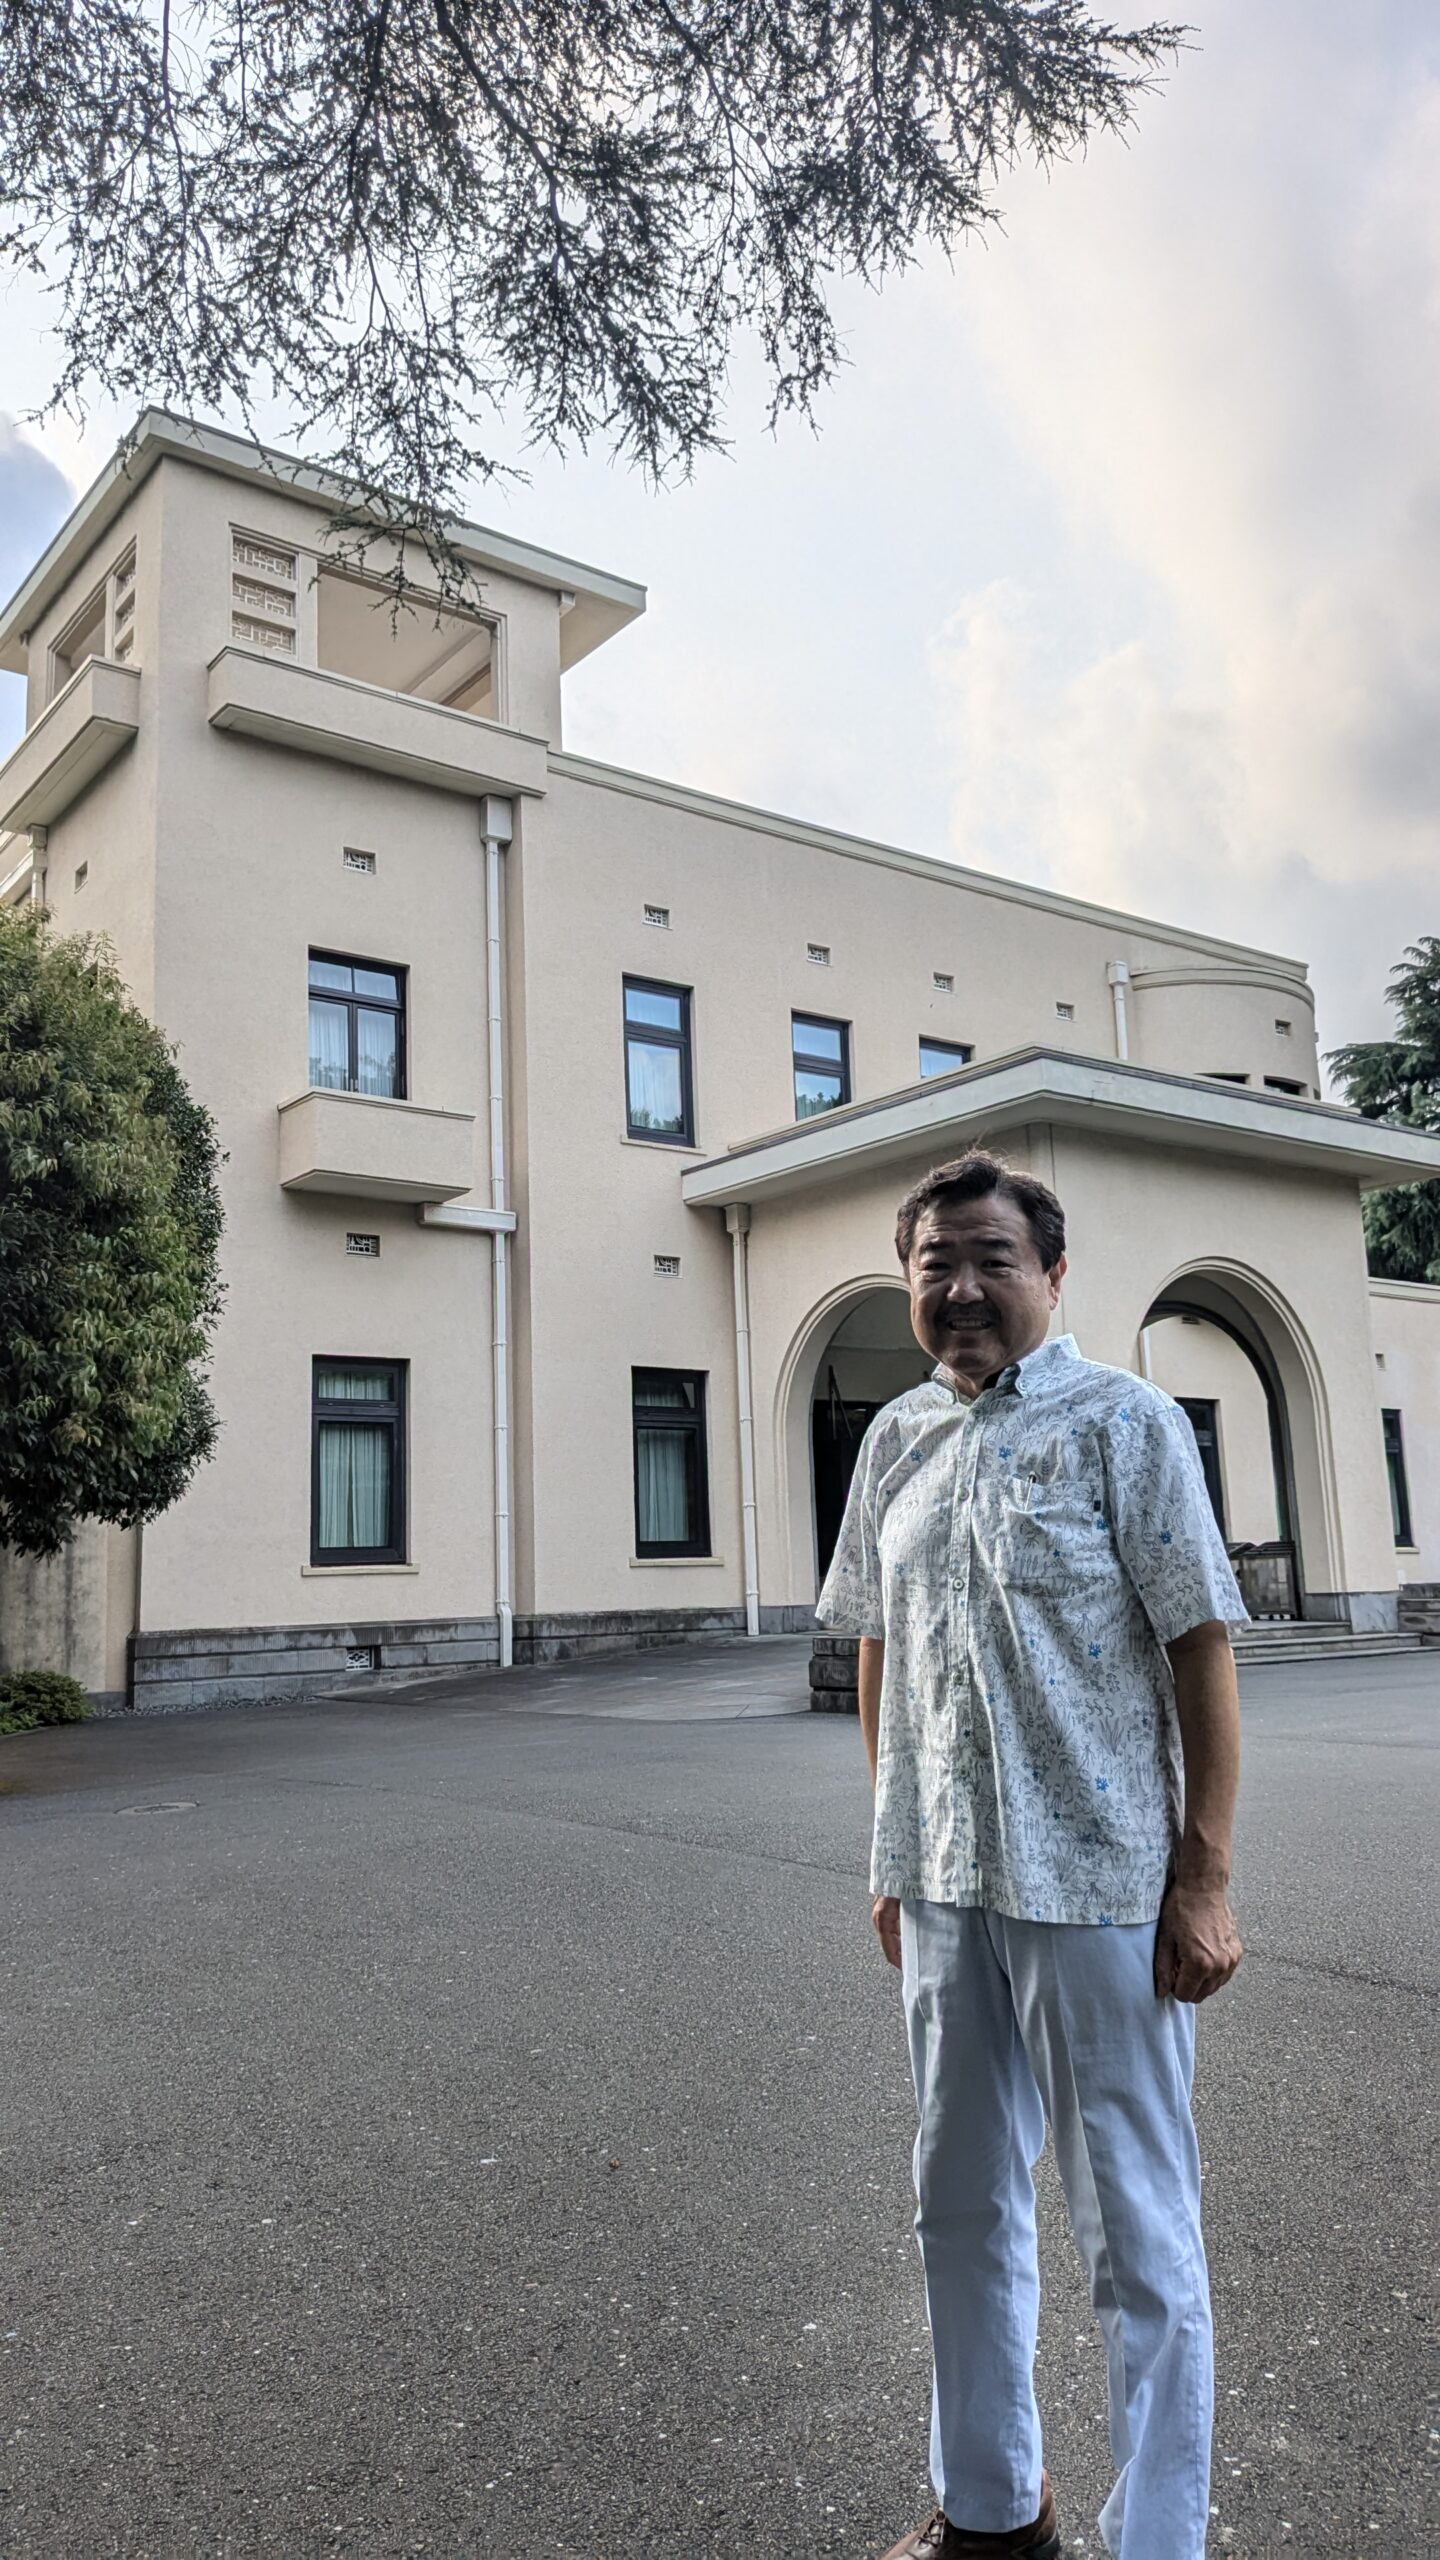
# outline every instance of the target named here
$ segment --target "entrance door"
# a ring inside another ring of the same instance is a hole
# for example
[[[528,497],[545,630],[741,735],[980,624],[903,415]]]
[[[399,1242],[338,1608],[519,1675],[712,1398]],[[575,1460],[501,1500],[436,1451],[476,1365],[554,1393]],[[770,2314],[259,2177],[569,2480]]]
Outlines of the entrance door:
[[[1218,1435],[1218,1404],[1216,1400],[1181,1396],[1177,1400],[1190,1422],[1198,1448],[1207,1489],[1216,1521],[1223,1539],[1227,1534]]]
[[[822,1579],[828,1570],[838,1538],[861,1441],[871,1421],[882,1408],[882,1404],[841,1398],[832,1367],[828,1376],[828,1393],[812,1405],[812,1446],[818,1571]]]

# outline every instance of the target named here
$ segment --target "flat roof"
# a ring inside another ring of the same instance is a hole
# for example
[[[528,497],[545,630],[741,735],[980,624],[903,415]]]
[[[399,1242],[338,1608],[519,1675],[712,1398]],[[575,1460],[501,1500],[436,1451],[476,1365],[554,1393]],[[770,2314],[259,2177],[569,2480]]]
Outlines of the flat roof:
[[[336,477],[246,435],[149,408],[122,441],[0,615],[0,668],[24,673],[26,635],[148,475],[164,459],[174,459],[217,472],[238,482],[271,486],[337,510],[347,502],[347,491]],[[484,526],[460,519],[452,530],[456,548],[479,566],[575,597],[562,622],[562,666],[574,664],[645,611],[647,590],[639,584]]]
[[[1345,1177],[1367,1190],[1440,1178],[1440,1136],[1367,1119],[1346,1108],[1060,1051],[1030,1047],[760,1136],[682,1174],[681,1193],[688,1206],[700,1207],[759,1201],[817,1187],[933,1149],[938,1161],[984,1133],[1036,1123],[1072,1127],[1087,1132]]]

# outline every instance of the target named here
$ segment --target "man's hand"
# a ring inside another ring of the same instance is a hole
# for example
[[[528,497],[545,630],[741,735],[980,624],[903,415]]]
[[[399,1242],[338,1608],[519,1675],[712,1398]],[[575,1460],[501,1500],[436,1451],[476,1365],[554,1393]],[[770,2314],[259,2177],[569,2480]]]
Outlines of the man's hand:
[[[1183,1755],[1185,1795],[1184,1825],[1176,1854],[1174,1877],[1161,1904],[1155,1951],[1156,1995],[1193,2003],[1202,2001],[1231,1980],[1244,1950],[1227,1896],[1231,1867],[1231,1831],[1239,1770],[1240,1715],[1234,1660],[1225,1623],[1206,1620],[1167,1646]]]
[[[1171,1883],[1162,1903],[1157,1930],[1154,1971],[1156,1995],[1194,2004],[1202,2001],[1229,1982],[1242,1959],[1243,1944],[1224,1889]]]
[[[901,1969],[900,1901],[892,1896],[878,1896],[873,1901],[871,1918],[887,1961],[894,1968]]]

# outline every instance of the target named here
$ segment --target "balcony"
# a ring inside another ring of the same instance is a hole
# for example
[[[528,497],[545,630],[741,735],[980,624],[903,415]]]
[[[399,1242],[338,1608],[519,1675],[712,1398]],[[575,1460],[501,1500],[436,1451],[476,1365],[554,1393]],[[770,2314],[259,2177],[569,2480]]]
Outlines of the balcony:
[[[546,752],[544,742],[498,726],[461,709],[376,686],[353,677],[231,644],[219,651],[208,668],[208,715],[211,726],[477,799],[488,795],[539,796],[545,788]]]
[[[51,825],[134,737],[138,729],[141,676],[137,669],[92,656],[71,678],[0,768],[0,831]]]
[[[288,1190],[424,1204],[450,1201],[472,1189],[474,1181],[474,1114],[436,1109],[401,1100],[313,1088],[278,1106],[280,1183]]]

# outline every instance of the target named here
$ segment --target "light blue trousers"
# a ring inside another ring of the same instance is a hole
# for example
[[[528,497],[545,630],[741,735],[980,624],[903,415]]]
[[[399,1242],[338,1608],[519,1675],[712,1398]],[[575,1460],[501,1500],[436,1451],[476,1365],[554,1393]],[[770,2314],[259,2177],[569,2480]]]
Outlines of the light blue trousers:
[[[1210,2304],[1199,2217],[1200,2161],[1190,2106],[1195,2009],[1155,1995],[1152,1971],[1155,1927],[1054,1926],[931,1902],[902,1904],[903,1988],[920,2123],[914,2154],[917,2220],[934,2356],[930,2460],[936,2495],[952,2522],[965,2530],[1007,2532],[1034,2519],[1041,2501],[1041,2432],[1033,2385],[1039,2296],[1033,2171],[1049,2120],[1071,2224],[1108,2354],[1111,2447],[1119,2475],[1099,2522],[1114,2560],[1203,2560],[1208,2514],[1213,2388]]]

